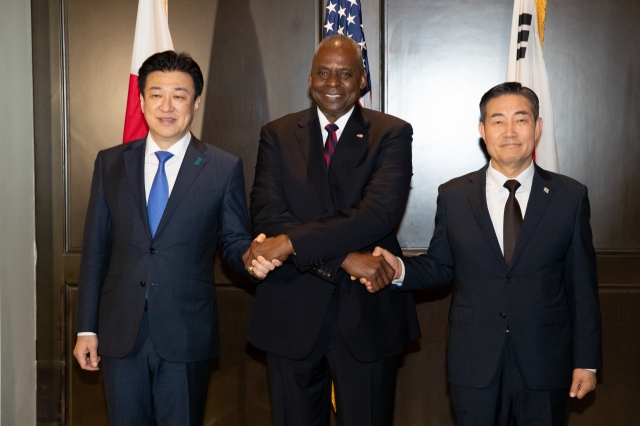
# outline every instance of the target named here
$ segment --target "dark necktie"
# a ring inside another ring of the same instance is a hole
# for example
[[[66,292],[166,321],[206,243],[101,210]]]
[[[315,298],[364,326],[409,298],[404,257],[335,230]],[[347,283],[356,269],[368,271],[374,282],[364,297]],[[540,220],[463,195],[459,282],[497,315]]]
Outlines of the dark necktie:
[[[520,206],[515,196],[516,190],[522,185],[516,180],[507,180],[503,186],[508,189],[509,193],[504,212],[503,235],[503,239],[504,255],[507,265],[511,265],[512,256],[523,220]]]
[[[161,219],[169,197],[169,187],[165,169],[165,164],[167,160],[174,156],[172,153],[165,151],[156,151],[155,154],[159,161],[158,169],[155,176],[149,193],[149,197],[147,205],[149,222],[152,238],[154,236]]]
[[[328,171],[331,161],[332,157],[334,153],[338,140],[336,132],[339,127],[333,123],[325,125],[325,129],[328,133],[324,149],[324,157],[327,167]]]

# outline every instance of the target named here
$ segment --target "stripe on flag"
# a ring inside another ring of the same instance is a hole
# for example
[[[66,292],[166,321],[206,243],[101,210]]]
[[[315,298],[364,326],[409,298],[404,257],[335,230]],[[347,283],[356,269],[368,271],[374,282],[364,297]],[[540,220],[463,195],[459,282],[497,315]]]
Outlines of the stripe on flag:
[[[543,57],[542,47],[546,14],[546,0],[514,0],[514,4],[507,67],[506,81],[516,81],[533,90],[538,96],[540,103],[540,116],[543,120],[543,128],[541,137],[534,153],[535,162],[544,169],[555,172],[559,171],[552,106],[546,68]]]
[[[133,141],[144,137],[149,130],[140,107],[140,94],[138,88],[138,71],[143,62],[150,56],[155,53],[174,49],[168,25],[168,0],[139,0],[131,66],[123,136],[123,142]]]
[[[338,34],[347,35],[358,43],[361,49],[364,62],[364,66],[367,73],[367,86],[360,92],[361,100],[361,104],[367,108],[371,108],[372,100],[371,88],[372,89],[367,51],[363,26],[361,4],[360,0],[328,0],[325,9],[325,18],[323,28],[323,38],[332,35]]]

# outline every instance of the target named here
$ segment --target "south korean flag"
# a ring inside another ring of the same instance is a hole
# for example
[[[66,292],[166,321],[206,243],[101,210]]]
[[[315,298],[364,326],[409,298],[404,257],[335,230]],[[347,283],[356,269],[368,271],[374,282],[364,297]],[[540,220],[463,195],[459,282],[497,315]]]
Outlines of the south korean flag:
[[[534,154],[535,162],[544,169],[555,172],[559,171],[552,107],[547,73],[542,50],[539,29],[544,27],[544,19],[541,27],[538,26],[538,18],[536,8],[537,1],[544,11],[547,2],[543,0],[514,0],[514,4],[507,67],[506,81],[512,81],[519,82],[524,86],[528,87],[536,93],[540,102],[540,116],[543,120],[543,130]]]

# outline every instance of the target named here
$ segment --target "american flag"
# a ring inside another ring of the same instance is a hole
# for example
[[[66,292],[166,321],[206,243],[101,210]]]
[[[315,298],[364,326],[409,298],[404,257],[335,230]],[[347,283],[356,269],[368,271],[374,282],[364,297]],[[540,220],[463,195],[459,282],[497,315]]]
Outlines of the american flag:
[[[356,41],[359,45],[361,49],[364,62],[364,66],[367,73],[367,85],[361,92],[360,96],[364,97],[368,92],[371,99],[371,83],[368,58],[362,21],[361,4],[360,0],[328,0],[327,3],[325,17],[325,25],[323,25],[323,38],[331,35],[338,34],[347,35]]]

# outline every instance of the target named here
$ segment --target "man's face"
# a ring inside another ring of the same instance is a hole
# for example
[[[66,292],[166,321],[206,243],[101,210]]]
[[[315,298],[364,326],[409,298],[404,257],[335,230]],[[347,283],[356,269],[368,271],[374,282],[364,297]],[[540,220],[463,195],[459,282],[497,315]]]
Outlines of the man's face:
[[[200,103],[200,98],[195,99],[195,91],[192,79],[187,73],[177,71],[173,72],[154,71],[148,75],[144,92],[140,97],[141,107],[152,138],[161,148],[166,149],[182,138],[189,129]]]
[[[343,44],[335,44],[322,47],[317,53],[312,64],[311,72],[308,79],[311,95],[319,108],[330,122],[334,122],[350,110],[359,98],[360,90],[366,86],[366,73],[359,62],[355,53],[352,48]]]
[[[479,124],[479,131],[485,143],[494,168],[509,177],[515,177],[531,163],[534,149],[542,130],[542,120],[539,116],[535,121],[529,100],[523,96],[512,94],[500,96],[489,101],[486,106],[485,122]]]

